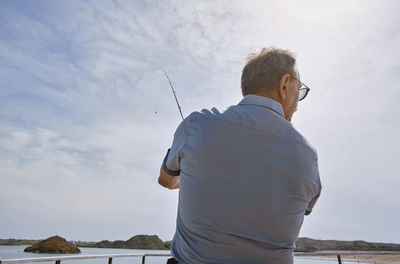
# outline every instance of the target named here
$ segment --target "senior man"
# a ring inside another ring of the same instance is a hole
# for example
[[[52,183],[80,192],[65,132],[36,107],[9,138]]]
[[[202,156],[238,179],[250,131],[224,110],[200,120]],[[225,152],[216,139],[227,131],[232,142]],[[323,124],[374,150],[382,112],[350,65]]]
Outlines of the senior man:
[[[242,73],[241,84],[243,99],[237,104],[220,113],[216,108],[191,113],[177,128],[171,148],[167,152],[160,171],[159,184],[170,189],[179,189],[179,198],[176,230],[172,244],[171,252],[177,262],[186,264],[207,263],[253,263],[288,264],[293,263],[293,251],[305,215],[310,214],[320,194],[321,186],[318,169],[316,151],[292,125],[291,120],[299,101],[304,100],[310,89],[301,82],[294,54],[286,50],[275,48],[264,48],[261,52],[250,54]]]

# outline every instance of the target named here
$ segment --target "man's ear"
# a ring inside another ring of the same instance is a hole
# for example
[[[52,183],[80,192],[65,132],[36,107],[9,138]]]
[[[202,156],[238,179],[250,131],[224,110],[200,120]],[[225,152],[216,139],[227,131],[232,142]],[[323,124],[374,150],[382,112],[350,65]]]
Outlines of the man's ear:
[[[284,74],[280,80],[279,86],[279,90],[278,91],[280,99],[282,100],[286,99],[287,93],[288,85],[290,81],[290,75],[288,74]]]

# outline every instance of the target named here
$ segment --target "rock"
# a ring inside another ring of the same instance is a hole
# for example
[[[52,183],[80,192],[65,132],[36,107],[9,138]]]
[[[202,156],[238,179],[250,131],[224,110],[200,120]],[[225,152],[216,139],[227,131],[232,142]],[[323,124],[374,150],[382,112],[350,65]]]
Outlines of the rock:
[[[75,246],[67,242],[64,238],[58,236],[54,236],[47,239],[46,239],[24,249],[25,252],[42,253],[54,253],[61,254],[76,253],[80,253],[80,249]]]
[[[129,248],[142,249],[156,249],[160,250],[161,249],[165,249],[164,243],[163,242],[158,236],[154,235],[151,236],[147,235],[136,235],[125,242],[129,245]]]
[[[154,235],[150,236],[151,235],[137,235],[133,237],[126,241],[118,240],[113,242],[106,240],[91,245],[92,247],[103,248],[116,248],[137,249],[148,249],[161,250],[170,249],[166,247],[164,243],[158,236]]]

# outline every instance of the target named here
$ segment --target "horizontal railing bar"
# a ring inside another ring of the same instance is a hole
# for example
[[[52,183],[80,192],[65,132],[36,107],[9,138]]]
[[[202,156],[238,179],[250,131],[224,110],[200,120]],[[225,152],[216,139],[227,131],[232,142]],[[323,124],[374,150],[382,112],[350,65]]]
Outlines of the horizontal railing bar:
[[[0,259],[0,264],[26,263],[33,262],[39,262],[54,261],[61,260],[59,261],[68,260],[76,260],[87,259],[106,258],[110,258],[131,257],[140,257],[147,256],[151,257],[156,256],[171,256],[171,254],[153,254],[138,253],[134,254],[115,254],[105,255],[107,254],[99,255],[90,255],[68,256],[64,256],[44,257],[32,258],[10,259]]]

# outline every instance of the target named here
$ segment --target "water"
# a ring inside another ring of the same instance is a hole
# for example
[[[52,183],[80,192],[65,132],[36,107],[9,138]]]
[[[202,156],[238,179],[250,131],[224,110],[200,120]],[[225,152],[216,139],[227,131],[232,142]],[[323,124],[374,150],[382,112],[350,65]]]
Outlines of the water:
[[[21,246],[0,246],[0,258],[5,259],[25,258],[46,257],[62,256],[87,255],[112,254],[136,254],[140,253],[155,254],[170,254],[170,250],[146,250],[124,249],[100,248],[90,248],[80,247],[81,254],[46,254],[23,252],[27,245]],[[72,260],[61,261],[61,263],[68,264],[107,264],[109,259],[105,258],[103,259]],[[142,257],[124,257],[122,258],[113,258],[113,264],[142,264]],[[146,264],[165,264],[169,257],[146,257]],[[36,262],[34,263],[47,264],[54,264],[54,261],[50,261],[46,262]]]
[[[80,256],[85,255],[110,254],[133,254],[137,253],[158,254],[170,254],[170,250],[145,250],[123,249],[99,248],[84,248],[80,248],[81,252]],[[0,246],[0,258],[5,259],[23,258],[44,257],[53,257],[59,254],[43,254],[24,252],[24,248],[28,246]],[[339,262],[335,259],[329,259],[305,257],[295,257],[295,264],[334,264]],[[68,264],[107,264],[109,259],[105,258],[103,259],[73,260],[61,261],[61,263]],[[112,264],[141,264],[141,257],[134,257],[130,258],[114,258]],[[146,264],[165,264],[169,257],[146,257]],[[352,263],[367,264],[367,262],[358,262],[342,261],[342,263]],[[55,262],[35,262],[42,264],[52,264]],[[68,254],[64,256],[78,255],[76,254]]]

